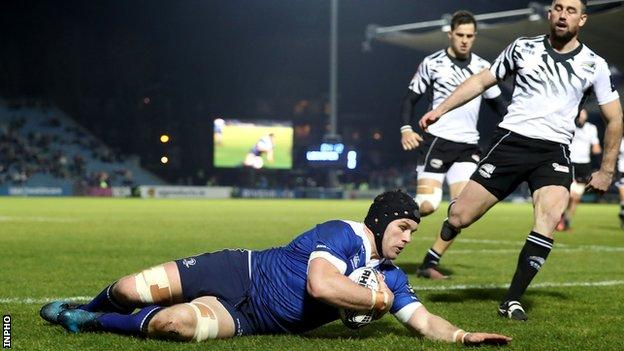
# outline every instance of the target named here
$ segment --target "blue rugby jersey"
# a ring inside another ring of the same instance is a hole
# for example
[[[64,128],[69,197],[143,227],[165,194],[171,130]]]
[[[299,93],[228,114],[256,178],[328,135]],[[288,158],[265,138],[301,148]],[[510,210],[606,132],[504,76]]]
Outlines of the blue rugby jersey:
[[[335,220],[320,224],[297,237],[284,247],[252,252],[251,275],[252,284],[250,298],[260,328],[259,332],[269,333],[284,332],[302,332],[313,329],[339,318],[338,309],[313,298],[306,291],[306,281],[309,260],[318,257],[323,257],[337,267],[341,273],[348,275],[355,269],[366,266],[377,268],[385,277],[385,282],[394,294],[394,302],[390,310],[400,321],[406,322],[416,308],[420,307],[420,301],[411,288],[404,272],[387,260],[371,260],[371,244],[364,233],[364,223]]]

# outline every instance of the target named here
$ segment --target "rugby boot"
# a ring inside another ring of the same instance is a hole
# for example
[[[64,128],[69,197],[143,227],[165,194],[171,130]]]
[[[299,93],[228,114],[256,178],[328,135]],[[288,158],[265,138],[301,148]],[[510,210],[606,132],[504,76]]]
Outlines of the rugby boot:
[[[448,279],[449,277],[450,276],[444,274],[438,270],[436,266],[426,268],[421,266],[417,268],[416,275],[418,277],[420,277],[433,280],[439,280]]]
[[[48,303],[41,308],[39,313],[42,318],[50,323],[54,324],[58,324],[58,317],[60,314],[62,312],[69,309],[73,309],[78,308],[79,304],[66,301],[59,300]]]
[[[80,309],[69,309],[60,313],[58,317],[58,323],[64,327],[69,333],[77,333],[85,331],[99,330],[100,325],[96,318],[104,314],[100,312],[90,312]]]
[[[498,311],[499,316],[508,318],[514,320],[522,321],[526,321],[528,318],[520,302],[518,301],[505,301],[499,306]]]

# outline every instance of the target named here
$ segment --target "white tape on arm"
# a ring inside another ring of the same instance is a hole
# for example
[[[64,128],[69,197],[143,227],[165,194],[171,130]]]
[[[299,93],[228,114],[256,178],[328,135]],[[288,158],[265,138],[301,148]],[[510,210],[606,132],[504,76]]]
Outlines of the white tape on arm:
[[[418,308],[422,306],[423,305],[419,302],[414,302],[405,306],[395,313],[394,314],[395,318],[400,322],[403,324],[407,324],[411,318],[413,314]]]

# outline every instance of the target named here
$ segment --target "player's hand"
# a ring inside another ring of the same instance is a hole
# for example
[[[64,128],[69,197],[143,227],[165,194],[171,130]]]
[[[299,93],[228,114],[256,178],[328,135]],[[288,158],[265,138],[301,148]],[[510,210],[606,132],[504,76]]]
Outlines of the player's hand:
[[[379,272],[376,272],[378,283],[378,291],[385,291],[388,297],[388,302],[384,310],[379,312],[375,314],[375,319],[378,319],[382,317],[385,313],[389,311],[390,308],[393,304],[394,299],[394,295],[393,293],[388,287],[385,282],[385,278],[383,274]]]
[[[437,113],[435,109],[428,112],[421,118],[419,122],[419,126],[426,132],[428,131],[428,126],[429,126],[437,121],[438,121],[441,116],[441,115]]]
[[[420,142],[424,141],[423,140],[421,136],[417,133],[412,131],[407,131],[400,133],[402,134],[401,139],[401,143],[404,150],[410,150],[414,149],[419,146]]]
[[[608,172],[598,170],[591,175],[587,185],[586,184],[585,190],[588,192],[594,192],[601,195],[605,193],[608,189],[612,181],[613,174]]]
[[[467,333],[464,339],[464,344],[469,346],[490,345],[505,345],[509,343],[512,339],[512,338],[504,335],[488,333],[482,333],[477,332],[477,333]]]

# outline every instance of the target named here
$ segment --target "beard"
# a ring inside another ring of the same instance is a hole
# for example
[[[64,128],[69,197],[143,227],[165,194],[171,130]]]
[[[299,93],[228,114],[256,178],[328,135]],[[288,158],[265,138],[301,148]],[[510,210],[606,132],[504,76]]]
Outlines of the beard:
[[[551,38],[555,41],[561,44],[565,44],[569,42],[571,40],[577,35],[577,31],[574,31],[568,30],[563,33],[558,33],[556,29],[556,24],[555,26],[551,26]]]

